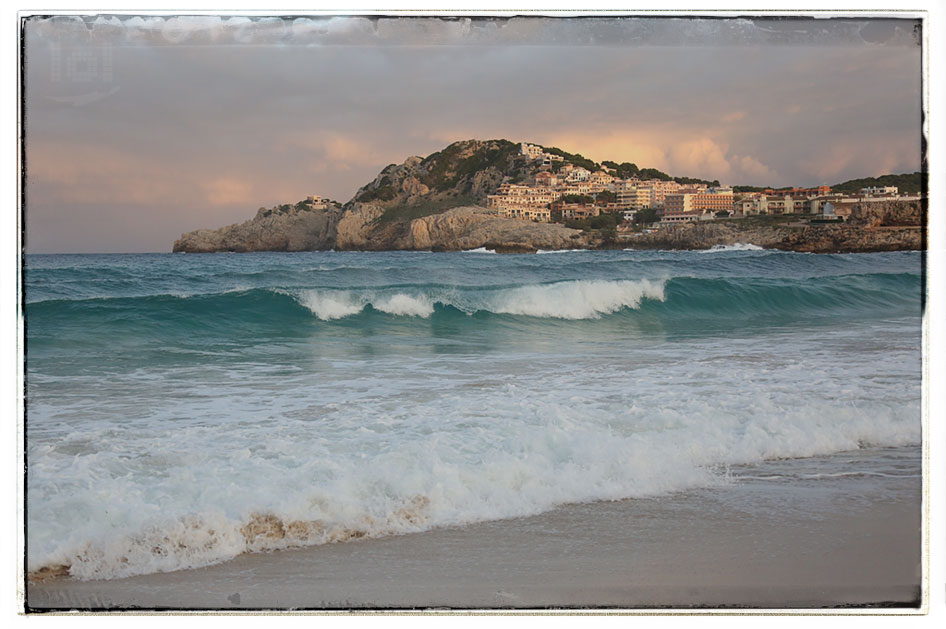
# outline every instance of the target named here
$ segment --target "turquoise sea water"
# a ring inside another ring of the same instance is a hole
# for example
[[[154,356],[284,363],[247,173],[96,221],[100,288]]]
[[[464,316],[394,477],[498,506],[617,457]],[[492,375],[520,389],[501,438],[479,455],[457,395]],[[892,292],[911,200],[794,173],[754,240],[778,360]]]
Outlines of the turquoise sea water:
[[[539,513],[564,503],[651,496],[730,483],[729,466],[861,450],[914,446],[920,442],[922,259],[917,252],[840,255],[797,254],[738,247],[704,252],[583,251],[503,256],[481,251],[464,253],[346,252],[183,255],[29,255],[25,263],[28,569],[65,564],[79,578],[111,578],[222,562],[242,552],[339,541]]]

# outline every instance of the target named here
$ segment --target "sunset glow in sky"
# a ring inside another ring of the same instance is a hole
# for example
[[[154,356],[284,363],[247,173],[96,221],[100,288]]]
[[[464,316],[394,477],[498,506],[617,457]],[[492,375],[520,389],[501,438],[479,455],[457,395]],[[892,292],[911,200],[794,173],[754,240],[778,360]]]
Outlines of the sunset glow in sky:
[[[814,186],[867,176],[917,171],[921,166],[921,49],[911,20],[588,18],[437,19],[433,18],[316,18],[253,20],[245,17],[33,19],[26,28],[26,242],[29,252],[99,252],[168,251],[181,232],[251,219],[258,207],[294,202],[314,193],[344,202],[388,164],[436,151],[454,140],[503,138],[559,147],[599,161],[609,159],[730,184]]]

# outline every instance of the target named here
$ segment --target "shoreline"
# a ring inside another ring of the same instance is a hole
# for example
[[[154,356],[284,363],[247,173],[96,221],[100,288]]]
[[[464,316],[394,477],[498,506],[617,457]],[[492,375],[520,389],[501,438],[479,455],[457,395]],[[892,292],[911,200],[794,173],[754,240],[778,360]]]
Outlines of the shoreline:
[[[919,448],[911,448],[909,465],[917,467],[917,475],[821,474],[818,479],[787,483],[779,479],[780,461],[742,469],[731,484],[660,497],[568,505],[534,516],[476,523],[411,534],[263,553],[243,554],[230,561],[202,568],[104,581],[80,581],[62,577],[27,585],[28,610],[186,609],[219,610],[289,609],[301,610],[454,608],[459,609],[695,609],[723,607],[753,609],[899,608],[908,613],[920,604],[921,536],[921,490]]]

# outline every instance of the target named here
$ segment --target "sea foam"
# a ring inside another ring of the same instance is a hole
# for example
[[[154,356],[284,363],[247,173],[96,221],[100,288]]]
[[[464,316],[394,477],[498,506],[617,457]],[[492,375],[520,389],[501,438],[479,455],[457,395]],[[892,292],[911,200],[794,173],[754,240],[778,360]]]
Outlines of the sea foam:
[[[637,309],[644,299],[663,301],[666,280],[643,280],[583,280],[521,286],[499,289],[485,289],[461,294],[457,291],[426,291],[419,289],[413,294],[399,291],[392,293],[370,289],[344,291],[311,289],[288,293],[320,319],[328,321],[359,314],[368,306],[390,315],[427,318],[435,312],[435,304],[452,307],[468,314],[479,312],[572,320],[592,319],[624,309]]]
[[[596,318],[625,308],[636,309],[644,298],[664,301],[664,282],[644,280],[628,281],[603,281],[587,280],[564,282],[546,285],[519,287],[502,291],[490,300],[486,309],[497,314],[508,314],[576,320]]]
[[[765,248],[749,243],[735,243],[728,245],[715,245],[708,249],[704,250],[699,250],[698,253],[713,253],[737,251],[763,251]]]
[[[791,459],[862,449],[865,463],[840,471],[877,475],[898,473],[870,452],[872,447],[913,446],[921,440],[921,258],[918,253],[811,257],[779,252],[705,256],[692,252],[628,254],[602,251],[570,256],[415,255],[401,252],[230,256],[133,256],[33,259],[27,267],[28,294],[64,300],[28,306],[27,571],[69,572],[80,579],[106,579],[214,564],[244,553],[345,541],[542,513],[563,504],[661,495],[733,483],[728,467],[780,459],[779,469],[834,474],[839,468],[796,467]],[[166,296],[180,289],[201,293],[185,300]],[[220,291],[245,281],[253,288],[232,294]]]

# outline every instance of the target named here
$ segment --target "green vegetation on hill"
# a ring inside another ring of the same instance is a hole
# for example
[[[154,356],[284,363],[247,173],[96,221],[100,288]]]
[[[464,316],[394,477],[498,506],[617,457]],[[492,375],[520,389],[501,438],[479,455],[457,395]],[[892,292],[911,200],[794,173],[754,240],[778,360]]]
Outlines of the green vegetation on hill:
[[[889,174],[876,177],[871,177],[849,180],[839,184],[832,186],[832,192],[856,192],[865,187],[886,186],[897,186],[900,193],[918,193],[922,191],[923,181],[923,173],[919,172],[914,173],[896,174]]]
[[[562,157],[564,161],[573,164],[574,166],[581,167],[593,172],[600,169],[599,165],[595,162],[579,154],[572,154],[555,147],[542,147],[546,153]]]
[[[876,177],[869,177],[850,180],[831,186],[832,192],[843,193],[856,193],[861,189],[866,187],[889,186],[897,186],[899,191],[903,193],[918,193],[922,192],[923,175],[920,171],[906,174],[889,174]],[[740,185],[732,187],[735,193],[762,192],[766,190],[783,191],[790,191],[794,187],[790,186],[775,187],[771,186],[756,186]]]
[[[381,225],[397,221],[408,221],[443,212],[450,209],[467,205],[475,205],[476,201],[473,197],[463,195],[437,201],[424,202],[410,205],[401,205],[388,208],[376,219],[376,223]]]
[[[646,208],[635,212],[633,219],[633,223],[639,225],[652,224],[658,222],[660,218],[658,214],[658,210],[655,208]]]
[[[602,165],[615,170],[614,175],[621,179],[625,179],[638,176],[640,170],[636,164],[625,162],[619,164],[613,161],[605,160]]]
[[[560,200],[565,203],[576,203],[589,204],[594,202],[594,198],[588,195],[576,194],[565,194],[567,195],[562,195]]]
[[[480,171],[492,168],[505,170],[510,159],[519,153],[519,146],[507,140],[494,140],[468,157],[460,159],[459,155],[465,148],[462,143],[453,143],[441,151],[433,153],[423,159],[422,164],[428,170],[422,180],[425,185],[436,191],[443,191],[455,186],[465,178],[471,177]]]
[[[697,178],[685,177],[673,177],[673,181],[677,183],[682,185],[697,184],[704,184],[708,186],[715,187],[721,186],[719,180],[714,180],[710,181]]]
[[[617,195],[613,192],[609,190],[604,190],[597,193],[595,197],[596,202],[601,203],[615,203],[617,200]]]
[[[580,219],[571,219],[564,222],[565,226],[574,229],[581,229],[586,231],[597,230],[603,233],[602,235],[607,236],[616,231],[616,227],[622,220],[622,214],[614,212],[603,212],[597,216]]]
[[[657,169],[651,168],[640,169],[636,164],[625,162],[619,164],[613,161],[605,160],[601,164],[613,170],[615,176],[621,179],[626,179],[636,177],[643,180],[651,179],[655,179],[663,181],[674,181],[680,184],[703,184],[715,186],[719,186],[719,180],[710,181],[697,178],[679,176],[673,177]]]
[[[377,200],[382,201],[390,201],[396,197],[396,192],[393,186],[389,184],[382,185],[375,189],[370,189],[366,190],[355,199],[362,202],[368,202]]]

